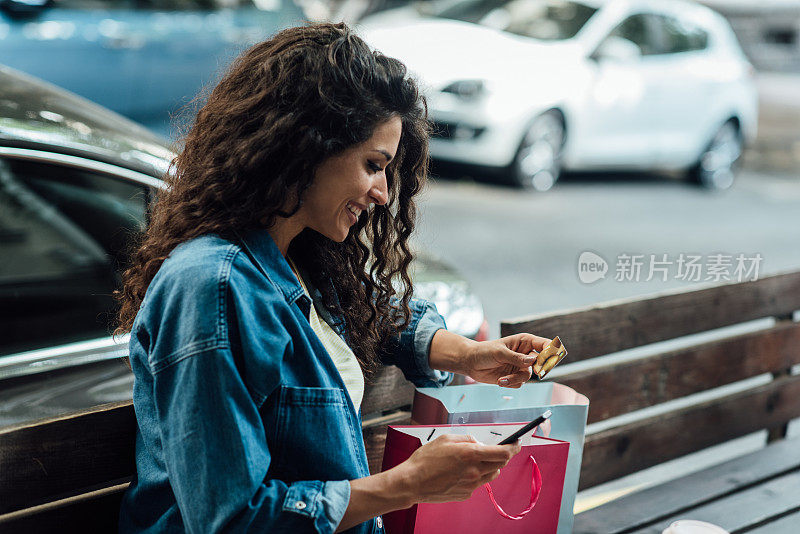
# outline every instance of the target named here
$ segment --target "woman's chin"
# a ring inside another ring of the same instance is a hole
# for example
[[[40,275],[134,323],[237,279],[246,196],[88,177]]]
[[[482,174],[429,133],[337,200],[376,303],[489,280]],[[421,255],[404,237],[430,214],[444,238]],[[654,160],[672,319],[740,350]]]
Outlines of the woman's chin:
[[[344,242],[349,234],[349,228],[343,229],[339,228],[334,232],[324,232],[324,236],[331,240],[339,243]]]

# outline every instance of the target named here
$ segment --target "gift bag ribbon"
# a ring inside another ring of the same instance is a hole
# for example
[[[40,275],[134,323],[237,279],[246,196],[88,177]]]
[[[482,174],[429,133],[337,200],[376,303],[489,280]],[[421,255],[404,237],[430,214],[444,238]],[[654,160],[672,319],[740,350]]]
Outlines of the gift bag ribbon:
[[[533,509],[539,497],[542,486],[542,479],[540,470],[537,463],[531,454],[530,458],[532,465],[531,496],[529,506],[525,510],[514,516],[507,514],[496,501],[491,487],[489,483],[484,484],[491,501],[498,513],[507,519],[512,520],[521,520]]]

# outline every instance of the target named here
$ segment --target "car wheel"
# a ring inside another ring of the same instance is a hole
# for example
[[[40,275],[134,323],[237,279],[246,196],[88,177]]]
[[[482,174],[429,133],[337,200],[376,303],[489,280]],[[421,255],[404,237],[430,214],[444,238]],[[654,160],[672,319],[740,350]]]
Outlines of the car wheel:
[[[565,131],[563,122],[560,115],[554,111],[550,111],[536,117],[524,135],[514,159],[509,169],[513,184],[538,191],[548,191],[558,180],[561,170],[561,150],[563,145]]]
[[[689,171],[689,177],[691,181],[709,189],[718,190],[728,189],[733,184],[739,161],[743,148],[742,136],[736,123],[732,121],[728,121],[720,127],[695,165]]]

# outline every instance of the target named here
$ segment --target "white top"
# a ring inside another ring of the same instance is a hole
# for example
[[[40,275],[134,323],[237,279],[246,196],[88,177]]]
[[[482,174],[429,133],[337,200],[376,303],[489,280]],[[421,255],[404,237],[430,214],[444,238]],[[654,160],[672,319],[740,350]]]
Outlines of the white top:
[[[312,301],[310,308],[309,318],[310,326],[320,340],[327,351],[340,374],[357,413],[363,398],[365,381],[360,365],[354,353],[339,335],[323,320],[318,315]],[[298,279],[306,295],[311,299],[310,295],[294,263],[287,257],[288,262]]]

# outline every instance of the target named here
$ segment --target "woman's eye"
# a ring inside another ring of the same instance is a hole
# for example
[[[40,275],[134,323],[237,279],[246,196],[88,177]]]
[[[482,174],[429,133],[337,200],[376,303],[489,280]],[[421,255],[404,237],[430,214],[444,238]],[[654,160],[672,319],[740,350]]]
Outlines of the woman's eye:
[[[371,171],[376,173],[381,171],[382,170],[380,166],[370,161],[369,163],[368,161],[368,166]]]

